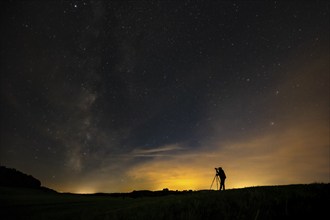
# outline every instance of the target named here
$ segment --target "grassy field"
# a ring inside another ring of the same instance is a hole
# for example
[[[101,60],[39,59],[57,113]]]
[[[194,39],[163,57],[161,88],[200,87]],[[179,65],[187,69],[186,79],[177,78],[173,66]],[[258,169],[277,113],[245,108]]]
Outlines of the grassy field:
[[[329,216],[329,207],[330,201],[329,194],[330,184],[310,184],[308,185],[264,186],[239,189],[235,189],[224,191],[199,191],[180,194],[157,196],[153,196],[132,198],[130,194],[124,194],[116,197],[104,194],[94,195],[63,194],[35,189],[8,188],[0,187],[0,219],[44,219],[48,220],[55,219],[158,219],[266,219],[327,219]]]

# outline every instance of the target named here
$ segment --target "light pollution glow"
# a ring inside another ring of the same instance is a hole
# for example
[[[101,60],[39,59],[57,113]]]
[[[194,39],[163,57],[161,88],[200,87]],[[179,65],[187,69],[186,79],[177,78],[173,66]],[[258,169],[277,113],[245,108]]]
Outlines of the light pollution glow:
[[[130,191],[138,189],[160,190],[166,188],[177,190],[185,190],[190,189],[194,190],[209,189],[215,173],[213,168],[219,166],[223,166],[228,177],[226,183],[226,188],[237,188],[260,185],[274,185],[319,182],[329,182],[329,140],[327,135],[329,130],[326,121],[322,124],[317,124],[307,123],[289,127],[275,134],[270,134],[260,137],[253,137],[248,140],[229,143],[218,143],[218,148],[201,150],[189,153],[181,149],[177,155],[164,155],[156,157],[149,161],[132,168],[125,173],[126,179],[122,182],[108,182],[101,178],[96,179],[92,178],[87,178],[82,185],[78,184],[67,189],[69,191],[83,193],[91,193],[116,189],[116,191]],[[174,149],[173,145],[167,149]],[[95,179],[91,181],[87,179]]]
[[[108,168],[104,166],[103,171],[91,172],[80,179],[79,183],[75,182],[53,185],[49,182],[49,186],[61,191],[67,191],[81,193],[108,192],[125,192],[144,189],[153,190],[159,190],[166,188],[173,190],[194,190],[209,189],[215,174],[214,167],[222,166],[227,174],[226,189],[262,185],[273,185],[320,182],[329,182],[329,105],[328,100],[318,94],[329,95],[328,56],[315,58],[313,62],[303,61],[306,65],[298,67],[299,61],[292,61],[292,70],[288,69],[288,78],[278,85],[273,95],[282,94],[286,99],[275,100],[270,108],[279,115],[264,125],[265,130],[241,139],[225,141],[214,138],[221,129],[217,130],[217,120],[209,125],[214,127],[213,139],[204,140],[203,147],[192,150],[178,144],[164,146],[151,150],[137,149],[117,160],[117,166]],[[131,158],[148,157],[150,159],[130,167],[127,165]],[[111,171],[121,167],[129,168],[123,170],[121,174],[110,178]],[[294,89],[291,88],[300,86],[300,88]],[[270,125],[273,129],[267,130]]]
[[[156,157],[152,160],[130,169],[126,174],[128,177],[126,182],[123,182],[121,186],[117,183],[113,185],[104,186],[104,181],[96,182],[94,184],[78,186],[73,192],[86,193],[94,193],[102,190],[106,191],[103,187],[120,191],[132,191],[138,189],[160,190],[166,188],[177,190],[185,190],[190,189],[194,190],[209,189],[215,173],[213,168],[220,165],[224,168],[228,177],[226,183],[226,188],[238,188],[250,186],[265,185],[274,185],[302,183],[323,182],[329,182],[329,152],[327,134],[328,130],[326,126],[322,128],[309,125],[309,130],[305,130],[305,127],[285,130],[279,134],[253,138],[248,141],[234,143],[228,143],[225,148],[221,148],[212,151],[208,150],[188,154],[183,151],[181,155],[164,157]]]

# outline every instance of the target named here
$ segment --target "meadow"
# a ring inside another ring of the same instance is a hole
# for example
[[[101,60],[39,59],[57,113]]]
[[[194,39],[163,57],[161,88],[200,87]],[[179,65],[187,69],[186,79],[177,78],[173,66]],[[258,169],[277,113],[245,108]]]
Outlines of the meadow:
[[[238,189],[232,189],[224,191],[196,191],[181,193],[169,192],[160,194],[156,192],[142,193],[106,194],[94,194],[88,195],[59,193],[48,190],[0,187],[0,219],[45,219],[49,220],[56,219],[155,219],[159,220],[166,219],[253,219],[327,219],[329,216],[329,194],[330,184],[302,184],[300,185],[270,186],[253,187]]]

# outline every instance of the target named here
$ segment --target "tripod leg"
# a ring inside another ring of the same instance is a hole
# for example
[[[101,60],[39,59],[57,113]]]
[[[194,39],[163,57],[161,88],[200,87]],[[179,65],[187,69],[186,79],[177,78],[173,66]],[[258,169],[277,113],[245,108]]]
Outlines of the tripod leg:
[[[216,175],[215,175],[212,182],[211,186],[210,187],[210,191],[212,187],[215,179],[216,177]]]
[[[217,189],[221,190],[221,183],[219,175],[217,179],[219,186],[219,188]]]
[[[216,178],[217,189],[218,191],[218,178]]]

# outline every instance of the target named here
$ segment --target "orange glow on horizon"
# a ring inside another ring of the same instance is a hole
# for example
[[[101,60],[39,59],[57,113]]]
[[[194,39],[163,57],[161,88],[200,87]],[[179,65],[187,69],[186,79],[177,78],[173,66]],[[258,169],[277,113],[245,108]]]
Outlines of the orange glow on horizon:
[[[184,146],[178,146],[181,150],[175,155],[163,157],[155,157],[145,162],[137,164],[124,172],[120,178],[112,179],[106,175],[101,176],[97,173],[92,173],[79,181],[85,185],[65,186],[65,190],[60,191],[80,193],[111,192],[130,192],[134,190],[161,190],[165,188],[172,190],[202,190],[209,189],[215,174],[214,167],[222,166],[227,176],[225,184],[227,189],[267,185],[306,184],[316,182],[329,183],[329,135],[328,122],[318,119],[297,123],[289,122],[282,128],[275,132],[224,143],[220,141],[213,143],[211,148],[200,148],[195,151],[189,150],[184,150]],[[163,145],[162,149],[174,149]],[[299,120],[298,116],[294,119]]]

